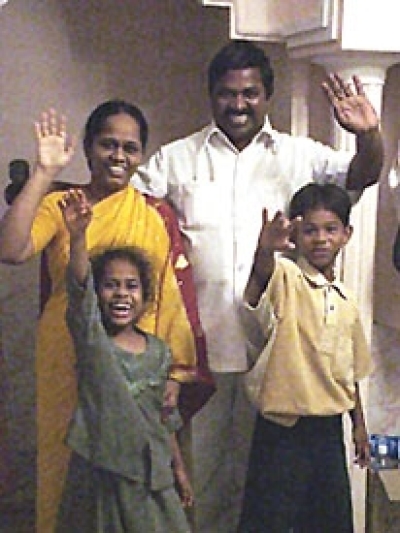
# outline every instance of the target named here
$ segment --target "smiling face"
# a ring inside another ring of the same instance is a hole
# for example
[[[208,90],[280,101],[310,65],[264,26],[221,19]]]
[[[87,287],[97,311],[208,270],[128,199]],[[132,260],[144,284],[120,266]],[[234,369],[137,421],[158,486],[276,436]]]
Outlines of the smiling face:
[[[141,162],[143,153],[143,149],[140,137],[140,129],[136,120],[128,114],[120,113],[119,114],[108,116],[100,133],[94,137],[93,142],[87,154],[92,176],[91,182],[88,187],[89,193],[95,200],[101,199],[126,187],[129,183],[131,177]]]
[[[219,128],[223,131],[234,145],[240,150],[246,147],[263,126],[267,107],[267,99],[259,68],[246,68],[238,70],[228,70],[226,74],[218,80],[211,94],[211,103],[214,119]]]
[[[97,290],[103,322],[107,330],[112,333],[119,332],[124,329],[129,328],[138,321],[145,309],[145,304],[143,298],[143,290],[138,268],[126,259],[116,258],[107,262]]]
[[[307,210],[297,233],[297,244],[299,251],[311,265],[325,276],[329,281],[333,281],[334,277],[334,266],[335,260],[340,250],[347,244],[352,232],[351,226],[345,226],[338,216],[331,211],[321,208]]]

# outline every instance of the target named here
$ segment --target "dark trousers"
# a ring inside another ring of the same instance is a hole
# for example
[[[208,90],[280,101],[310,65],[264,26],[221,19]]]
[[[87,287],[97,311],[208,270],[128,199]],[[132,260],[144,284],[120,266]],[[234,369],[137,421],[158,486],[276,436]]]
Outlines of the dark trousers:
[[[292,427],[288,428],[266,420],[259,415],[256,423],[249,463],[243,506],[238,533],[287,533],[291,531],[298,533],[353,533],[352,509],[349,482],[347,469],[341,416],[317,417],[303,417]]]

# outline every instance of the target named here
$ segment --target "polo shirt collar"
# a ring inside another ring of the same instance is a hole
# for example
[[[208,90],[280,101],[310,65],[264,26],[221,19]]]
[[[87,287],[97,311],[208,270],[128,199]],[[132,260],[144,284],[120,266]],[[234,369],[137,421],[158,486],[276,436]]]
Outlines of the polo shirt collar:
[[[320,288],[327,287],[331,287],[335,288],[340,295],[345,299],[349,299],[349,291],[340,281],[335,279],[333,282],[328,281],[325,276],[313,267],[304,257],[300,257],[297,261],[297,263],[305,278],[315,286]]]

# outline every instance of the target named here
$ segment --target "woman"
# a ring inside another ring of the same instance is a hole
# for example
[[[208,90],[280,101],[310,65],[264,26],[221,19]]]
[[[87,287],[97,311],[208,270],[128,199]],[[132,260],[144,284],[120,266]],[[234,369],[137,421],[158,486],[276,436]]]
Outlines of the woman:
[[[41,533],[52,533],[69,458],[69,451],[63,444],[66,428],[76,401],[75,356],[64,318],[66,302],[65,283],[65,271],[69,250],[69,239],[58,204],[63,192],[46,194],[58,174],[69,162],[74,152],[74,143],[67,136],[65,119],[50,109],[35,126],[38,148],[36,168],[4,217],[0,227],[0,260],[15,264],[24,262],[37,253],[44,252],[51,280],[51,292],[39,322],[36,352],[38,449],[37,530]],[[170,377],[176,382],[194,382],[197,377],[196,343],[171,262],[170,240],[163,221],[155,208],[147,204],[146,199],[129,185],[130,178],[141,161],[146,144],[148,132],[146,120],[138,108],[123,101],[113,100],[100,105],[92,112],[85,126],[84,150],[91,176],[89,183],[82,187],[93,209],[93,217],[87,236],[87,244],[90,254],[96,254],[111,246],[132,245],[144,248],[152,259],[157,275],[157,299],[155,305],[139,322],[142,328],[161,337],[171,348],[174,359]],[[176,386],[169,390],[171,404],[178,391]]]

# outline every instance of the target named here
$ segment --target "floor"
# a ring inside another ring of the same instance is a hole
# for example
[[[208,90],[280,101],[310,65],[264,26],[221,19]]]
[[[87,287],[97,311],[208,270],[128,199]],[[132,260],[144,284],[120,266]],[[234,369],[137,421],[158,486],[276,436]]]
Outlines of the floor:
[[[366,533],[399,533],[400,529],[400,500],[390,500],[382,482],[382,480],[378,474],[369,472],[367,478],[367,484]],[[397,469],[393,471],[397,478]],[[400,477],[400,472],[398,475]]]

